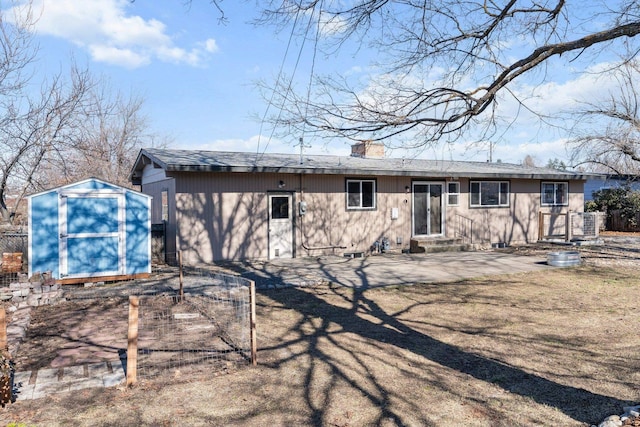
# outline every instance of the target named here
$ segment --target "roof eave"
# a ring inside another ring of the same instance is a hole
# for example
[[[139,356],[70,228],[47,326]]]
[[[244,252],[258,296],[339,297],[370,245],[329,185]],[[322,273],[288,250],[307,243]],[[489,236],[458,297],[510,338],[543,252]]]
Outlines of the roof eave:
[[[156,157],[151,154],[145,149],[141,149],[134,163],[128,178],[130,182],[134,185],[142,185],[142,173],[145,167],[146,166],[152,164],[157,167],[161,168],[165,170],[169,170],[169,166],[165,163],[161,161]]]
[[[436,171],[412,170],[382,170],[376,169],[332,168],[279,167],[252,166],[208,165],[160,165],[168,172],[204,172],[221,173],[225,172],[240,173],[269,173],[292,174],[325,175],[383,176],[425,176],[456,179],[467,178],[488,179],[486,178],[504,179],[574,180],[586,180],[593,177],[587,174],[570,174],[562,173],[558,174],[528,173],[490,172]]]

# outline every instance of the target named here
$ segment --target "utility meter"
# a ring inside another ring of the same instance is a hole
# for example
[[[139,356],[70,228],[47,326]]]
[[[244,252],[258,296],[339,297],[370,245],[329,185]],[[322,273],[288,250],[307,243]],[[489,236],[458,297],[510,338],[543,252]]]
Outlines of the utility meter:
[[[305,215],[307,211],[307,204],[305,201],[301,201],[300,203],[299,201],[299,215]]]

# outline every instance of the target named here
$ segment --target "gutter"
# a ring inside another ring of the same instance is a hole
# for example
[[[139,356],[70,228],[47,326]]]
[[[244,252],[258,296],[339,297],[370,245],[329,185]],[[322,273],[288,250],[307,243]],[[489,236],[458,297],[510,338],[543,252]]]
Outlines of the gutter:
[[[270,173],[310,175],[341,175],[364,176],[401,176],[447,178],[475,178],[479,179],[496,178],[504,179],[573,180],[586,180],[600,177],[599,175],[583,174],[548,174],[538,173],[526,174],[490,172],[486,173],[478,172],[462,172],[415,170],[394,170],[338,168],[312,168],[241,166],[192,165],[168,165],[164,168],[169,172],[187,172],[236,173]]]

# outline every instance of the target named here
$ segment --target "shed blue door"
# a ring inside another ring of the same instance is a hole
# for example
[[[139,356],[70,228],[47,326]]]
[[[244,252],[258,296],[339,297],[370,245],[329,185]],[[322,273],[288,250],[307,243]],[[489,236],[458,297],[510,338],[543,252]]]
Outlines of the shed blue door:
[[[125,273],[125,198],[123,192],[105,192],[97,193],[71,191],[62,193],[60,199],[60,269],[61,277],[88,277],[120,275]]]

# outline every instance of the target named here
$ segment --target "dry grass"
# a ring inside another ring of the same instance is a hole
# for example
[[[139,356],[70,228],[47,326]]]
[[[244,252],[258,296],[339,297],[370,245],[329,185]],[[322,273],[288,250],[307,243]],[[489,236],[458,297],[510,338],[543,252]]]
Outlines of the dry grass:
[[[640,345],[637,338],[638,321],[637,296],[640,279],[640,265],[610,268],[589,266],[441,284],[427,284],[360,291],[329,286],[262,291],[258,300],[259,336],[259,367],[242,368],[224,375],[196,378],[177,375],[162,381],[144,382],[133,388],[89,389],[33,401],[19,401],[1,410],[0,417],[4,422],[19,421],[28,425],[125,426],[135,425],[246,426],[533,426],[588,426],[639,401]]]

